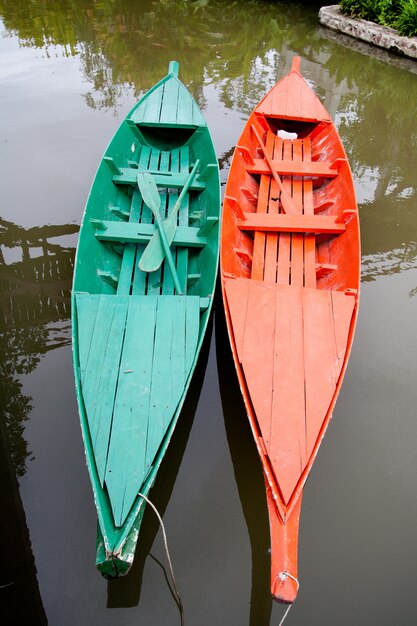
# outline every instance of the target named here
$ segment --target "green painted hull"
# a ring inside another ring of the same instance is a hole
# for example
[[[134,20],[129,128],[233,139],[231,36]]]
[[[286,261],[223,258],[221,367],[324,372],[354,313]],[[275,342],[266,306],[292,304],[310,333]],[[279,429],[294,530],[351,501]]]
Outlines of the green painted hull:
[[[196,102],[177,78],[178,64],[172,62],[166,77],[147,93],[130,112],[112,139],[100,164],[88,199],[82,223],[77,253],[72,296],[73,356],[76,389],[86,457],[98,515],[97,568],[108,578],[126,574],[132,564],[145,505],[141,494],[148,496],[176,425],[204,338],[213,300],[218,264],[220,195],[219,168],[209,131]],[[153,272],[144,272],[138,266],[150,239],[161,238],[150,207],[144,203],[136,181],[139,172],[150,172],[158,188],[161,221],[171,222],[170,265],[160,246],[154,246],[160,265]],[[190,179],[190,172],[198,160],[197,172]],[[176,202],[186,182],[189,186]]]

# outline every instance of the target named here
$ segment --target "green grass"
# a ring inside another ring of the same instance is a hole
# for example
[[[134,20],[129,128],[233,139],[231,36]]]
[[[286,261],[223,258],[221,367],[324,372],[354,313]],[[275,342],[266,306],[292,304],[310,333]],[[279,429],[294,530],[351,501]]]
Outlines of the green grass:
[[[374,22],[381,25],[392,27],[402,35],[410,37],[417,36],[417,0],[341,0],[340,5],[341,13],[357,19],[363,19]]]

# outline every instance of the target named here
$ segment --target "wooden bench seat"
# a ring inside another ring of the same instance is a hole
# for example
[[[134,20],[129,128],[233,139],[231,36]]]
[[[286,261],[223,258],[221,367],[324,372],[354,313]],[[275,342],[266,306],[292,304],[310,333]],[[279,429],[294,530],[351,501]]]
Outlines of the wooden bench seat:
[[[316,177],[333,178],[338,175],[338,170],[331,162],[317,161],[299,161],[281,160],[273,159],[272,163],[275,170],[279,175],[288,175],[308,177]],[[253,163],[246,166],[248,173],[253,174],[270,174],[270,169],[266,159],[253,159]]]
[[[169,188],[182,188],[185,184],[189,176],[189,172],[162,172],[150,169],[145,171],[150,172],[153,176],[157,186]],[[126,184],[136,186],[137,184],[137,179],[138,169],[134,168],[119,168],[119,173],[114,175],[112,180],[115,184],[122,185]],[[197,179],[194,179],[189,188],[190,190],[197,191],[202,191],[205,187],[205,182]]]
[[[245,219],[237,221],[237,226],[242,230],[247,230],[273,232],[308,233],[321,234],[342,234],[346,229],[345,224],[337,221],[338,217],[332,216],[300,215],[296,215],[264,213],[244,213]]]
[[[95,234],[97,239],[101,241],[115,241],[123,243],[138,243],[147,244],[155,231],[155,225],[146,223],[121,222],[101,220],[93,223],[97,229]],[[187,226],[179,226],[174,236],[173,245],[184,247],[205,247],[208,238],[198,235],[200,228]]]

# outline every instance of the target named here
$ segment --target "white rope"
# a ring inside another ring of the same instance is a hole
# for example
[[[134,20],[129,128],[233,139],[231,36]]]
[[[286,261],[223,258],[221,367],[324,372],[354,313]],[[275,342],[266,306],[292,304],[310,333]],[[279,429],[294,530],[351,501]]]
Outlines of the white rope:
[[[275,583],[279,577],[279,580],[283,583],[287,578],[291,578],[296,583],[298,592],[300,585],[298,579],[289,573],[285,571],[279,573],[275,579]],[[293,604],[289,604],[278,626],[282,626],[284,623]]]
[[[138,496],[142,497],[153,510],[158,519],[162,530],[164,543],[167,559],[169,566],[171,577],[174,590],[174,594],[176,597],[177,604],[180,612],[181,626],[184,626],[184,610],[181,597],[177,586],[174,574],[172,563],[168,546],[167,538],[165,529],[164,524],[160,515],[156,507],[146,496],[139,492]]]
[[[293,605],[291,604],[289,604],[283,617],[279,624],[279,626],[281,626],[283,625],[286,618],[289,612]]]

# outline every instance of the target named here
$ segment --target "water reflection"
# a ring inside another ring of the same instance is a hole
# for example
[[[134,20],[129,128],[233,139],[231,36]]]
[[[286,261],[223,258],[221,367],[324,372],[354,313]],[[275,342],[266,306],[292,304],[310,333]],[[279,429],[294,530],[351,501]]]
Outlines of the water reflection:
[[[22,376],[32,372],[44,354],[49,350],[68,344],[70,340],[70,293],[75,253],[75,247],[65,247],[49,240],[70,236],[78,232],[79,227],[73,224],[38,227],[27,229],[0,218],[0,343],[2,358],[0,362],[0,403],[8,434],[10,452],[17,477],[22,477],[26,471],[27,461],[32,454],[24,437],[24,425],[30,414],[32,398],[22,393]]]
[[[155,81],[155,76],[163,76],[174,49],[181,64],[181,78],[188,86],[200,106],[204,106],[203,83],[205,78],[220,87],[220,98],[225,105],[249,113],[262,96],[276,81],[281,69],[277,52],[290,31],[299,32],[309,26],[302,5],[254,0],[248,2],[226,3],[215,0],[193,2],[168,0],[154,1],[116,0],[112,2],[95,2],[91,0],[69,0],[52,4],[36,1],[29,4],[22,0],[11,3],[0,0],[0,10],[7,32],[17,36],[22,46],[41,48],[49,57],[56,48],[65,56],[71,55],[80,57],[83,74],[93,88],[85,96],[87,105],[93,108],[114,108],[124,86],[133,86],[136,95],[151,87]],[[295,16],[298,20],[297,30],[294,25]]]
[[[64,247],[49,240],[53,238],[71,235],[79,230],[73,225],[39,227],[27,229],[0,218],[0,350],[2,357],[0,363],[0,407],[2,418],[0,425],[0,473],[1,491],[3,495],[2,534],[8,537],[1,550],[1,563],[6,566],[1,572],[2,600],[0,613],[4,623],[46,624],[46,617],[39,591],[32,549],[16,478],[22,478],[27,470],[27,463],[32,454],[24,435],[25,425],[32,409],[32,398],[22,392],[22,378],[35,369],[42,355],[54,348],[67,344],[70,340],[68,321],[70,316],[70,288],[75,252],[74,247]]]
[[[6,541],[2,541],[0,547],[0,622],[5,625],[22,624],[29,626],[44,626],[47,622],[36,576],[36,569],[24,512],[9,448],[9,436],[2,420],[0,418],[0,491],[2,495],[2,509],[0,517],[0,532],[3,537],[7,537]]]
[[[215,322],[217,362],[220,392],[228,443],[240,499],[251,543],[252,571],[249,626],[269,626],[272,607],[272,598],[270,592],[270,538],[264,484],[260,462],[254,442],[236,375],[228,338],[224,313],[222,308],[218,307]],[[216,293],[220,304],[221,293]]]

